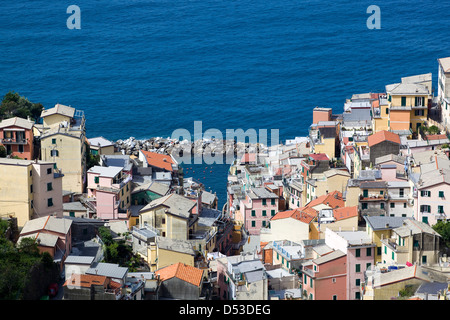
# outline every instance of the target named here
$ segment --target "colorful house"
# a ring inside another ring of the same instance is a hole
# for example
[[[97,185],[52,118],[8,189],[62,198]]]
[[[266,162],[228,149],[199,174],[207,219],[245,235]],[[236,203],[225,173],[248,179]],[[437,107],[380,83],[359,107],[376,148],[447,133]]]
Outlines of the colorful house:
[[[261,227],[262,228],[268,227],[270,218],[276,215],[278,211],[278,203],[279,197],[275,193],[271,192],[265,187],[255,187],[247,191],[245,199],[240,201],[240,211],[244,218],[244,224],[247,231],[251,234],[256,235],[260,234]]]
[[[343,252],[339,250],[335,250],[332,252],[324,255],[310,261],[310,263],[304,265],[302,277],[302,287],[304,299],[313,300],[347,300],[347,268],[346,270],[347,255]]]
[[[31,160],[36,158],[34,152],[34,138],[33,129],[34,121],[29,120],[17,117],[1,120],[0,123],[0,145],[4,146],[8,155],[15,156],[27,160]]]

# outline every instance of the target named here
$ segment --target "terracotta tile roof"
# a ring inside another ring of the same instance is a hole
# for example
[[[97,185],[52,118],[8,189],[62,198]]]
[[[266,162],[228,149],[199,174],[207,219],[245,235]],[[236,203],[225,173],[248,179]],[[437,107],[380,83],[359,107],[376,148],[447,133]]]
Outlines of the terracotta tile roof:
[[[334,209],[333,212],[334,217],[336,220],[337,221],[353,217],[357,217],[358,215],[358,206],[354,206],[352,207],[345,207]]]
[[[177,263],[171,265],[155,271],[155,274],[160,276],[160,280],[163,281],[176,277],[177,278],[192,284],[196,286],[200,286],[203,276],[203,270],[187,265],[183,263]]]
[[[93,285],[97,285],[104,286],[106,283],[107,277],[105,276],[96,275],[82,274],[73,274],[64,284],[63,286],[67,286],[71,285],[73,286],[89,288]]]
[[[379,143],[383,141],[391,141],[395,143],[400,144],[401,143],[399,135],[396,134],[392,132],[384,130],[383,130],[369,136],[368,139],[368,143],[369,147],[370,147]]]
[[[312,208],[318,205],[323,204],[328,204],[332,208],[340,208],[345,206],[345,201],[343,200],[342,193],[338,191],[334,191],[332,192],[327,194],[319,197],[313,200],[306,204],[306,207]]]
[[[141,150],[141,151],[144,155],[145,156],[148,163],[150,165],[155,167],[164,169],[168,171],[173,171],[172,164],[174,164],[174,162],[171,156],[148,151],[145,151]]]
[[[304,207],[295,209],[279,212],[274,216],[270,219],[273,220],[277,220],[281,219],[292,218],[297,220],[308,224],[312,222],[315,218],[317,215],[317,211],[312,208]]]
[[[436,134],[434,135],[426,135],[427,140],[434,140],[447,139],[447,136],[444,134]]]
[[[313,159],[314,160],[319,161],[330,160],[328,156],[326,155],[328,154],[323,153],[319,153],[317,154],[309,154],[309,157]]]

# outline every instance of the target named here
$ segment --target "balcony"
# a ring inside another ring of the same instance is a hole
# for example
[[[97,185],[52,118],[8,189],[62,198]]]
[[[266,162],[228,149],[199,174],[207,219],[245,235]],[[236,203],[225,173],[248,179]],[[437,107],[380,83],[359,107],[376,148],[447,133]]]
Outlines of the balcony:
[[[359,197],[360,201],[386,201],[388,197],[385,191],[384,194],[361,194]]]
[[[28,143],[28,139],[24,138],[18,138],[20,139],[12,138],[3,138],[5,139],[0,139],[0,143],[4,145],[27,145]]]

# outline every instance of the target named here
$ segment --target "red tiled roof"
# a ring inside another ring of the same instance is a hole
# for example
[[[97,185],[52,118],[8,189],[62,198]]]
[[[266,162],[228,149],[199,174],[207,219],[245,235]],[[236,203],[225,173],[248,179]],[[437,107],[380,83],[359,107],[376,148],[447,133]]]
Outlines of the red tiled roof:
[[[317,154],[309,154],[309,157],[317,161],[330,160],[327,154],[323,153],[319,153]]]
[[[369,136],[368,139],[368,143],[369,147],[370,147],[379,143],[383,141],[391,141],[395,143],[400,144],[401,143],[399,135],[396,134],[392,132],[384,130],[383,130]]]
[[[144,155],[145,156],[148,163],[150,165],[155,167],[164,169],[168,171],[173,171],[172,165],[174,162],[171,156],[148,151],[145,151],[141,150],[141,151]]]
[[[197,286],[200,286],[203,276],[203,270],[187,265],[183,263],[177,263],[171,265],[155,271],[155,274],[160,276],[161,281],[167,280],[175,277],[182,280]]]
[[[317,216],[317,211],[311,208],[305,207],[301,207],[303,208],[298,208],[296,209],[279,212],[274,216],[270,219],[272,220],[276,220],[288,218],[292,218],[308,224]]]
[[[345,202],[342,197],[342,193],[338,191],[334,191],[332,192],[327,194],[319,197],[313,200],[306,204],[306,207],[310,207],[311,208],[320,204],[328,204],[332,208],[340,208],[345,206]]]
[[[445,139],[448,137],[444,134],[436,134],[434,135],[426,135],[427,140],[436,140]]]
[[[354,207],[345,207],[334,209],[333,212],[334,217],[336,220],[337,221],[353,217],[357,217],[358,215],[358,207],[356,206],[352,206]]]

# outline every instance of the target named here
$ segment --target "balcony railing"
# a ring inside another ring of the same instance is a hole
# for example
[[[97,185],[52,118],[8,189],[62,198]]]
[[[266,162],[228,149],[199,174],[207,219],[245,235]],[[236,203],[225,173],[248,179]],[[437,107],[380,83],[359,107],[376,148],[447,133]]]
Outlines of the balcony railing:
[[[5,139],[0,139],[0,143],[2,143],[4,145],[9,144],[7,145],[12,144],[24,145],[28,144],[28,139],[24,138],[17,139],[13,138],[3,138]]]

